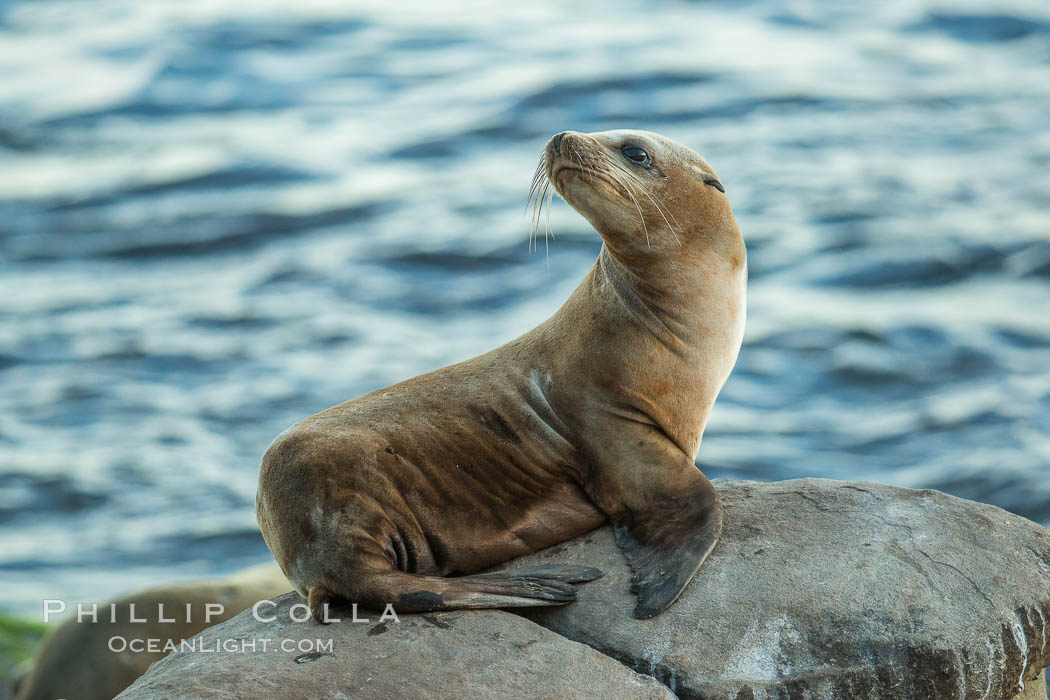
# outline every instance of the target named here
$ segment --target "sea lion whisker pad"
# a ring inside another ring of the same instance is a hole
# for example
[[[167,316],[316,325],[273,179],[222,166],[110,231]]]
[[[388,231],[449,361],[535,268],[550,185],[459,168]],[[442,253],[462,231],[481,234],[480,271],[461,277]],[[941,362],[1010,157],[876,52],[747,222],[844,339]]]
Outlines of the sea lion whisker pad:
[[[338,599],[405,612],[566,604],[575,598],[577,585],[602,575],[584,562],[491,573],[480,570],[578,536],[609,520],[633,573],[637,618],[650,617],[672,605],[714,547],[723,527],[719,494],[694,463],[714,401],[734,365],[743,334],[747,254],[723,187],[713,169],[696,153],[656,133],[624,130],[595,133],[563,132],[548,141],[532,184],[533,237],[550,187],[590,222],[604,241],[597,259],[577,289],[554,315],[529,332],[481,356],[413,378],[329,409],[294,425],[275,439],[262,460],[256,514],[266,541],[293,586],[307,598],[315,619],[323,620],[325,603]]]

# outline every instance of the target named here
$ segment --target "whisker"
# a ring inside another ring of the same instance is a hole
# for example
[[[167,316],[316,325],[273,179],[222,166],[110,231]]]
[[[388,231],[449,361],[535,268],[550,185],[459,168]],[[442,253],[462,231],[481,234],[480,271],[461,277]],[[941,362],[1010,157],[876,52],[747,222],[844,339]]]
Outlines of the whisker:
[[[650,200],[664,218],[668,226],[674,231],[675,227],[680,225],[676,218],[668,212],[654,199],[643,189],[643,193],[650,198]],[[634,180],[640,184],[642,184],[642,182],[636,173],[630,172],[625,169],[624,172],[628,173]],[[669,215],[673,221],[674,219],[674,225],[665,217]]]
[[[547,172],[549,161],[546,151],[541,157],[533,176],[530,186],[529,194],[525,206],[525,212],[532,203],[532,213],[528,244],[530,253],[538,248],[538,231],[540,220],[543,214],[543,208],[545,204],[549,207],[548,191],[551,184]]]
[[[648,193],[643,190],[642,192],[650,201],[664,220],[679,246],[681,246],[681,241],[677,234],[675,227],[671,225],[666,216],[662,207]]]
[[[541,159],[540,163],[534,174],[531,182],[527,200],[525,204],[524,211],[527,211],[534,195],[541,181],[545,175],[543,171],[545,164],[545,159]]]
[[[552,189],[548,197],[547,210],[547,216],[545,232],[545,253],[547,270],[549,274],[550,269],[549,246],[548,235],[551,234],[550,223],[550,213],[552,206],[552,202],[554,194]]]
[[[530,185],[529,194],[525,206],[526,212],[528,207],[540,184],[546,177],[547,157],[545,152],[540,160],[532,178]]]
[[[681,240],[678,235],[676,226],[678,223],[676,218],[662,207],[646,190],[645,183],[634,173],[620,167],[619,170],[633,180],[639,187],[639,191],[652,203],[654,207],[664,220],[679,246],[681,246]],[[674,221],[675,226],[667,219],[669,214]]]
[[[533,218],[531,234],[530,238],[532,246],[529,251],[535,250],[537,246],[538,231],[540,220],[542,216],[544,203],[551,185],[549,178],[545,177],[543,184],[535,200],[533,211]]]
[[[609,168],[606,172],[618,183],[620,184],[631,199],[638,212],[640,221],[643,227],[647,243],[647,247],[651,247],[651,242],[644,216],[639,203],[633,192],[634,188],[630,187],[625,180],[616,175],[617,167],[606,154],[599,154],[599,160],[605,163]]]

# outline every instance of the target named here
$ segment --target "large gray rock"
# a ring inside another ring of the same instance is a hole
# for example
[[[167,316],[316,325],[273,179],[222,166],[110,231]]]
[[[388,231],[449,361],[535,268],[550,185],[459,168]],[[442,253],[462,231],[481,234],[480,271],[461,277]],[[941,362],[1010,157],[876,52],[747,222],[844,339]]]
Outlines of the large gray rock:
[[[326,626],[290,620],[290,608],[303,600],[293,592],[276,599],[277,608],[262,608],[265,617],[277,616],[273,622],[258,622],[249,610],[194,637],[198,651],[177,651],[153,665],[148,672],[118,697],[123,699],[192,698],[373,698],[385,700],[400,698],[639,698],[652,699],[673,697],[664,686],[581,644],[567,640],[523,618],[499,610],[401,616],[400,621],[379,622],[375,613],[368,614],[370,624],[350,622],[350,611],[336,607],[332,613],[344,621]],[[199,649],[224,648],[231,651],[203,652]],[[254,652],[241,642],[255,641]]]
[[[577,603],[561,608],[530,609],[523,614],[551,630],[588,645],[664,682],[682,698],[1011,698],[1050,663],[1050,531],[1003,510],[930,491],[917,491],[874,484],[807,479],[774,483],[718,481],[725,507],[725,531],[713,554],[675,605],[652,620],[634,620],[628,569],[608,527],[501,567],[510,568],[547,562],[579,563],[602,568],[607,576],[581,588]]]

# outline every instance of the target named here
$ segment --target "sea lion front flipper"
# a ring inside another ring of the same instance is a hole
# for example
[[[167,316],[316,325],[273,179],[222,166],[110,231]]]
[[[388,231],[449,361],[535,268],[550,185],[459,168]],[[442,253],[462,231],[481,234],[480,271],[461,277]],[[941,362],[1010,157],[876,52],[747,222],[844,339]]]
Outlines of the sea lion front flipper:
[[[632,592],[639,594],[633,617],[641,619],[653,617],[671,605],[679,596],[713,549],[722,531],[723,509],[716,489],[698,469],[691,467],[694,474],[685,489],[680,489],[672,495],[666,494],[651,499],[640,507],[613,516],[614,531],[617,543],[633,572]]]

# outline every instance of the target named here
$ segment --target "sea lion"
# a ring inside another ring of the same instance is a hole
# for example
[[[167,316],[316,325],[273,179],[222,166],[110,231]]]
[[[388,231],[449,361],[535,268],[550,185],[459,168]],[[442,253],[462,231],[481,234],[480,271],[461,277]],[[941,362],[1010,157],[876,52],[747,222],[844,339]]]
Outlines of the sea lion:
[[[20,700],[109,700],[129,686],[155,662],[169,653],[162,648],[169,640],[175,644],[229,618],[261,601],[270,600],[292,589],[279,569],[270,562],[240,571],[225,578],[183,583],[151,588],[85,608],[97,611],[93,622],[90,614],[78,623],[74,615],[55,627],[45,640],[27,676],[19,684],[16,697]],[[206,605],[222,605],[222,611],[209,614]],[[149,650],[150,640],[155,640],[157,649]]]
[[[674,602],[715,545],[722,528],[722,508],[715,488],[693,463],[712,407],[734,364],[743,337],[747,253],[724,190],[712,168],[695,152],[653,132],[620,130],[588,134],[563,131],[547,143],[532,187],[541,205],[549,185],[592,224],[604,241],[596,262],[566,303],[541,325],[489,353],[401,382],[316,414],[282,433],[263,455],[256,514],[265,539],[290,582],[308,601],[315,619],[323,622],[326,604],[335,597],[377,608],[389,603],[399,612],[565,604],[575,598],[575,584],[597,578],[602,572],[583,566],[558,566],[477,574],[471,573],[577,536],[611,519],[619,546],[633,569],[637,618],[650,618]]]

